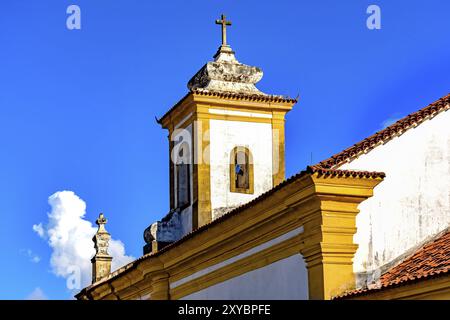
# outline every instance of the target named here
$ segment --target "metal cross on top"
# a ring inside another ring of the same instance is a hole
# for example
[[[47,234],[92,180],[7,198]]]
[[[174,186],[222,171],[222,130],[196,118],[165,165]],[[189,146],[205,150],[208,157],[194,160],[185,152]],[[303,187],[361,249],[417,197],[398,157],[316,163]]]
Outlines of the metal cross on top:
[[[216,20],[215,23],[221,25],[222,31],[222,46],[227,46],[226,31],[226,26],[231,26],[231,21],[227,21],[225,16],[223,13],[221,16],[221,20]]]

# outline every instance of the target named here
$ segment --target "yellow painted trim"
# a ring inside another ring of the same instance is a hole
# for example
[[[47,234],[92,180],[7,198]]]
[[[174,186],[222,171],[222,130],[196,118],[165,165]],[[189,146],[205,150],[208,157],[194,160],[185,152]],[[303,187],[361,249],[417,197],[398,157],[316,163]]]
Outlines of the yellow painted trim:
[[[193,96],[191,94],[186,96],[183,100],[180,101],[178,107],[175,108],[170,112],[160,119],[162,127],[168,129],[176,125],[184,118],[190,113],[195,111],[195,105],[193,100]]]
[[[246,111],[241,108],[230,106],[225,107],[221,106],[216,107],[218,108],[212,107],[211,106],[208,110],[210,114],[227,115],[232,115],[256,118],[260,118],[271,119],[272,117],[272,112],[268,111],[259,111],[252,110]]]
[[[210,114],[206,115],[203,116],[206,118],[215,120],[232,121],[240,122],[257,123],[261,123],[270,124],[272,123],[272,119],[264,118],[250,117],[246,116],[230,115]]]

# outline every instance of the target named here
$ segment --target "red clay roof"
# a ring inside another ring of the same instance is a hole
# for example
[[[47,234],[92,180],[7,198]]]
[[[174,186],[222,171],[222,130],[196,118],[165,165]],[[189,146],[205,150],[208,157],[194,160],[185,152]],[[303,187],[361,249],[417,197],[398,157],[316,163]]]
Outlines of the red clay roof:
[[[427,280],[439,276],[450,275],[450,227],[440,236],[424,245],[411,256],[399,264],[390,269],[380,277],[380,283],[377,288],[369,289],[368,288],[355,290],[342,295],[336,299],[346,298],[366,295],[399,286],[413,283],[419,281]]]
[[[340,165],[359,156],[362,153],[372,150],[381,143],[384,143],[414,127],[422,123],[426,120],[433,117],[441,112],[450,109],[450,94],[449,94],[422,109],[407,116],[388,127],[357,143],[351,147],[344,150],[319,163],[318,166],[325,168],[335,168]]]

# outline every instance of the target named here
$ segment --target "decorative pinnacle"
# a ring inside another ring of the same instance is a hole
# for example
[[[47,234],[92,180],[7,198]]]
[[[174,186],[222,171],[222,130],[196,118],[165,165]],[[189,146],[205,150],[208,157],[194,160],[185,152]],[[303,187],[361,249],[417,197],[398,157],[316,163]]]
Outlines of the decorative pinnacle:
[[[96,221],[96,224],[100,227],[101,225],[105,225],[107,223],[107,219],[105,218],[103,213],[101,213],[100,212],[99,217]]]
[[[106,277],[110,274],[111,268],[111,262],[113,258],[109,255],[108,250],[110,238],[110,234],[106,231],[104,227],[108,220],[105,218],[103,213],[100,213],[96,223],[99,227],[96,233],[93,237],[94,247],[96,251],[95,256],[91,259],[92,267],[92,284]]]
[[[100,213],[99,217],[96,221],[96,223],[99,227],[96,233],[93,238],[94,246],[96,250],[96,256],[101,255],[108,255],[107,251],[109,243],[110,238],[110,234],[106,231],[105,227],[104,227],[107,222],[107,219],[105,218],[103,213]]]
[[[97,234],[100,233],[107,233],[106,228],[105,230],[105,225],[108,221],[105,217],[103,213],[100,213],[98,219],[97,218],[96,223],[98,226]]]

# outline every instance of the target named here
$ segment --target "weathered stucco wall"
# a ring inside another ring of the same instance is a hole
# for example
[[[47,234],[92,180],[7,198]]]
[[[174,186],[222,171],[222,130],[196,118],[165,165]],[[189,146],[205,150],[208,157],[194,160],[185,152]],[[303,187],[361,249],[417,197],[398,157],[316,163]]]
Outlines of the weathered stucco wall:
[[[231,207],[248,202],[262,193],[272,188],[272,126],[268,123],[245,122],[218,120],[210,120],[210,138],[211,192],[211,206],[213,210],[218,208]],[[235,146],[243,146],[248,147],[253,156],[254,172],[254,194],[234,193],[230,192],[230,153]]]
[[[357,232],[354,239],[359,245],[354,261],[354,272],[361,272],[374,270],[403,254],[406,250],[410,249],[449,226],[450,222],[450,112],[446,111],[412,129],[339,168],[344,169],[354,169],[376,171],[382,171],[386,173],[386,178],[380,185],[375,188],[374,196],[365,201],[359,206],[360,212],[357,218]]]

